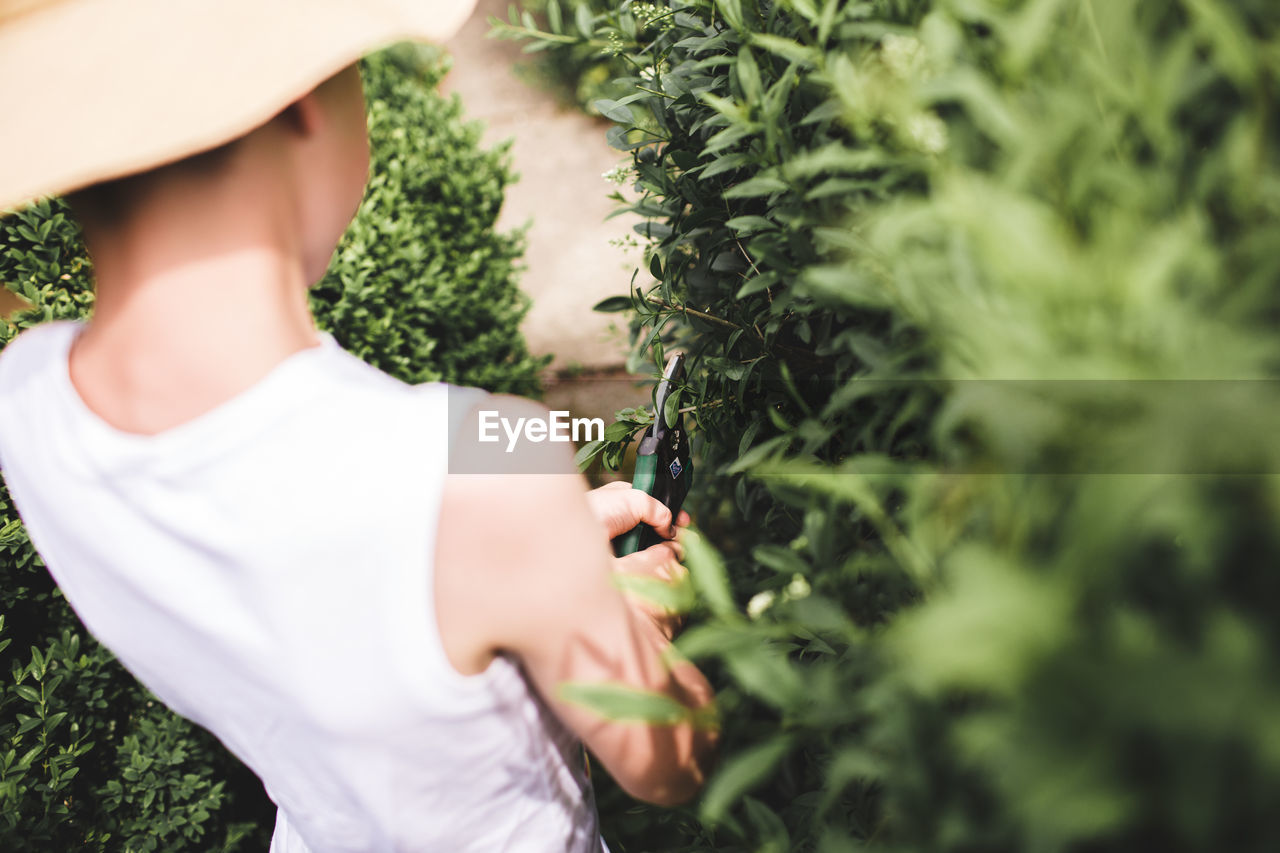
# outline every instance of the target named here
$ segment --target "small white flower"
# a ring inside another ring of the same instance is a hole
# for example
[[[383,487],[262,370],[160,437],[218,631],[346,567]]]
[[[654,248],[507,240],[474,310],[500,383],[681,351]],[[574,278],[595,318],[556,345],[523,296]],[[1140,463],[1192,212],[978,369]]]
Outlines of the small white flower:
[[[631,172],[630,166],[626,164],[621,164],[612,169],[602,173],[602,178],[611,183],[617,185],[622,185],[627,179]]]
[[[796,600],[806,598],[811,592],[811,587],[805,578],[799,574],[794,574],[792,579],[786,589],[785,594],[789,600]]]
[[[767,590],[759,593],[752,597],[747,606],[747,614],[752,619],[756,619],[766,611],[773,603],[775,599],[775,592]]]
[[[906,36],[895,34],[887,34],[881,42],[881,53],[884,63],[895,76],[905,80],[915,77],[922,69],[925,58],[924,46],[915,36]]]
[[[658,23],[660,29],[667,29],[672,26],[669,11],[658,4],[645,2],[631,3],[630,10],[641,29],[646,28]]]
[[[921,112],[910,117],[907,122],[907,133],[913,143],[920,151],[930,154],[938,154],[946,149],[948,140],[946,125],[936,114],[925,112]]]

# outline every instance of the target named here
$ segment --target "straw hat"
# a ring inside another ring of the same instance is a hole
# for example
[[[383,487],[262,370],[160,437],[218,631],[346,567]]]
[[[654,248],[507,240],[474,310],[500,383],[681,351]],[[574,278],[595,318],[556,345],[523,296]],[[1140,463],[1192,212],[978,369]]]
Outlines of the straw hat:
[[[374,49],[404,39],[440,41],[453,35],[471,13],[475,0],[0,0],[0,212],[44,194],[59,194],[165,163],[221,144],[258,127],[312,87]]]

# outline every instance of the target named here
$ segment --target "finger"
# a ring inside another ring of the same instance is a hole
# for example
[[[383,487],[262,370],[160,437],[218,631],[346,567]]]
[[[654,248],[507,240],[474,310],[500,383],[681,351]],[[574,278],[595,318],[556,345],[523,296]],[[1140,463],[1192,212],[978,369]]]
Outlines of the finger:
[[[636,489],[629,483],[618,481],[595,488],[588,493],[588,502],[596,516],[603,524],[610,538],[626,533],[642,522],[652,527],[664,537],[674,537],[676,529],[671,524],[670,510],[646,492]]]
[[[676,522],[677,526],[686,527],[691,524],[691,515],[686,511],[681,510]]]
[[[679,567],[679,563],[683,556],[683,547],[676,541],[666,541],[651,546],[643,550],[632,553],[617,559],[617,569],[630,573],[662,577],[666,578],[680,573],[671,567]]]
[[[689,570],[684,566],[682,562],[677,561],[664,564],[663,570],[666,574],[668,580],[674,583],[679,583],[689,574]]]
[[[682,545],[674,540],[668,540],[648,547],[630,556],[635,557],[634,564],[637,569],[650,573],[666,574],[668,567],[672,564],[678,564],[683,557],[684,550]]]
[[[685,546],[677,539],[670,539],[651,547],[665,546],[673,553],[676,562],[683,562],[685,555]]]
[[[671,512],[663,503],[640,489],[631,489],[629,494],[622,496],[623,500],[621,509],[628,517],[622,529],[629,530],[638,523],[645,523],[665,537],[674,537],[676,530],[672,523]]]

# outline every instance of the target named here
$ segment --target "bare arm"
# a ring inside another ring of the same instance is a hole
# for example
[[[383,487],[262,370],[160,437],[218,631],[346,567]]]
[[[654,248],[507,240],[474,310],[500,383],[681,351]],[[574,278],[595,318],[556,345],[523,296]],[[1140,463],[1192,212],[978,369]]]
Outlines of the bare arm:
[[[609,532],[593,511],[585,481],[572,466],[572,445],[564,444],[554,465],[564,473],[450,477],[446,483],[436,564],[466,565],[465,576],[448,572],[437,581],[441,594],[458,612],[440,615],[442,626],[452,619],[482,647],[517,654],[538,691],[561,720],[578,735],[624,789],[637,798],[662,805],[680,804],[695,796],[703,783],[718,740],[716,731],[688,722],[666,725],[611,721],[559,697],[559,687],[568,682],[607,683],[663,693],[690,708],[703,708],[713,701],[713,691],[699,670],[687,661],[667,663],[670,625],[643,605],[628,600],[612,582],[619,564],[608,547]],[[630,558],[624,570],[660,574],[675,570],[678,546],[665,543]],[[519,398],[496,396],[489,401],[510,417],[546,417],[546,408]],[[462,430],[477,429],[474,411]]]

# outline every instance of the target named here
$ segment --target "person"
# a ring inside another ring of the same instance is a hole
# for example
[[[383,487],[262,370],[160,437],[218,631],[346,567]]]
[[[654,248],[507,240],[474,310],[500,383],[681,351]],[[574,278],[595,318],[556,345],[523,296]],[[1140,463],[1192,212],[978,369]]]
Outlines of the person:
[[[0,469],[34,545],[85,626],[167,705],[208,729],[259,775],[278,809],[272,851],[590,851],[604,849],[582,744],[632,796],[665,806],[689,801],[702,786],[717,747],[712,688],[695,666],[672,653],[677,617],[619,591],[617,572],[676,580],[684,573],[676,537],[618,561],[608,540],[642,520],[674,537],[679,519],[640,491],[617,485],[591,490],[572,465],[570,446],[549,446],[537,473],[476,475],[451,472],[448,450],[490,410],[508,419],[548,416],[540,403],[437,383],[408,386],[357,360],[315,327],[306,302],[362,197],[370,162],[358,57],[402,37],[441,41],[465,19],[470,3],[285,0],[191,4],[32,0],[0,13],[0,109],[41,129],[55,110],[85,122],[83,132],[0,143],[0,209],[44,193],[64,193],[82,227],[95,272],[95,309],[89,322],[56,321],[28,329],[0,352]],[[657,724],[605,718],[564,694],[566,683],[655,691],[690,709],[679,721]],[[69,68],[33,62],[57,46]],[[32,75],[41,75],[42,94],[22,93]]]

